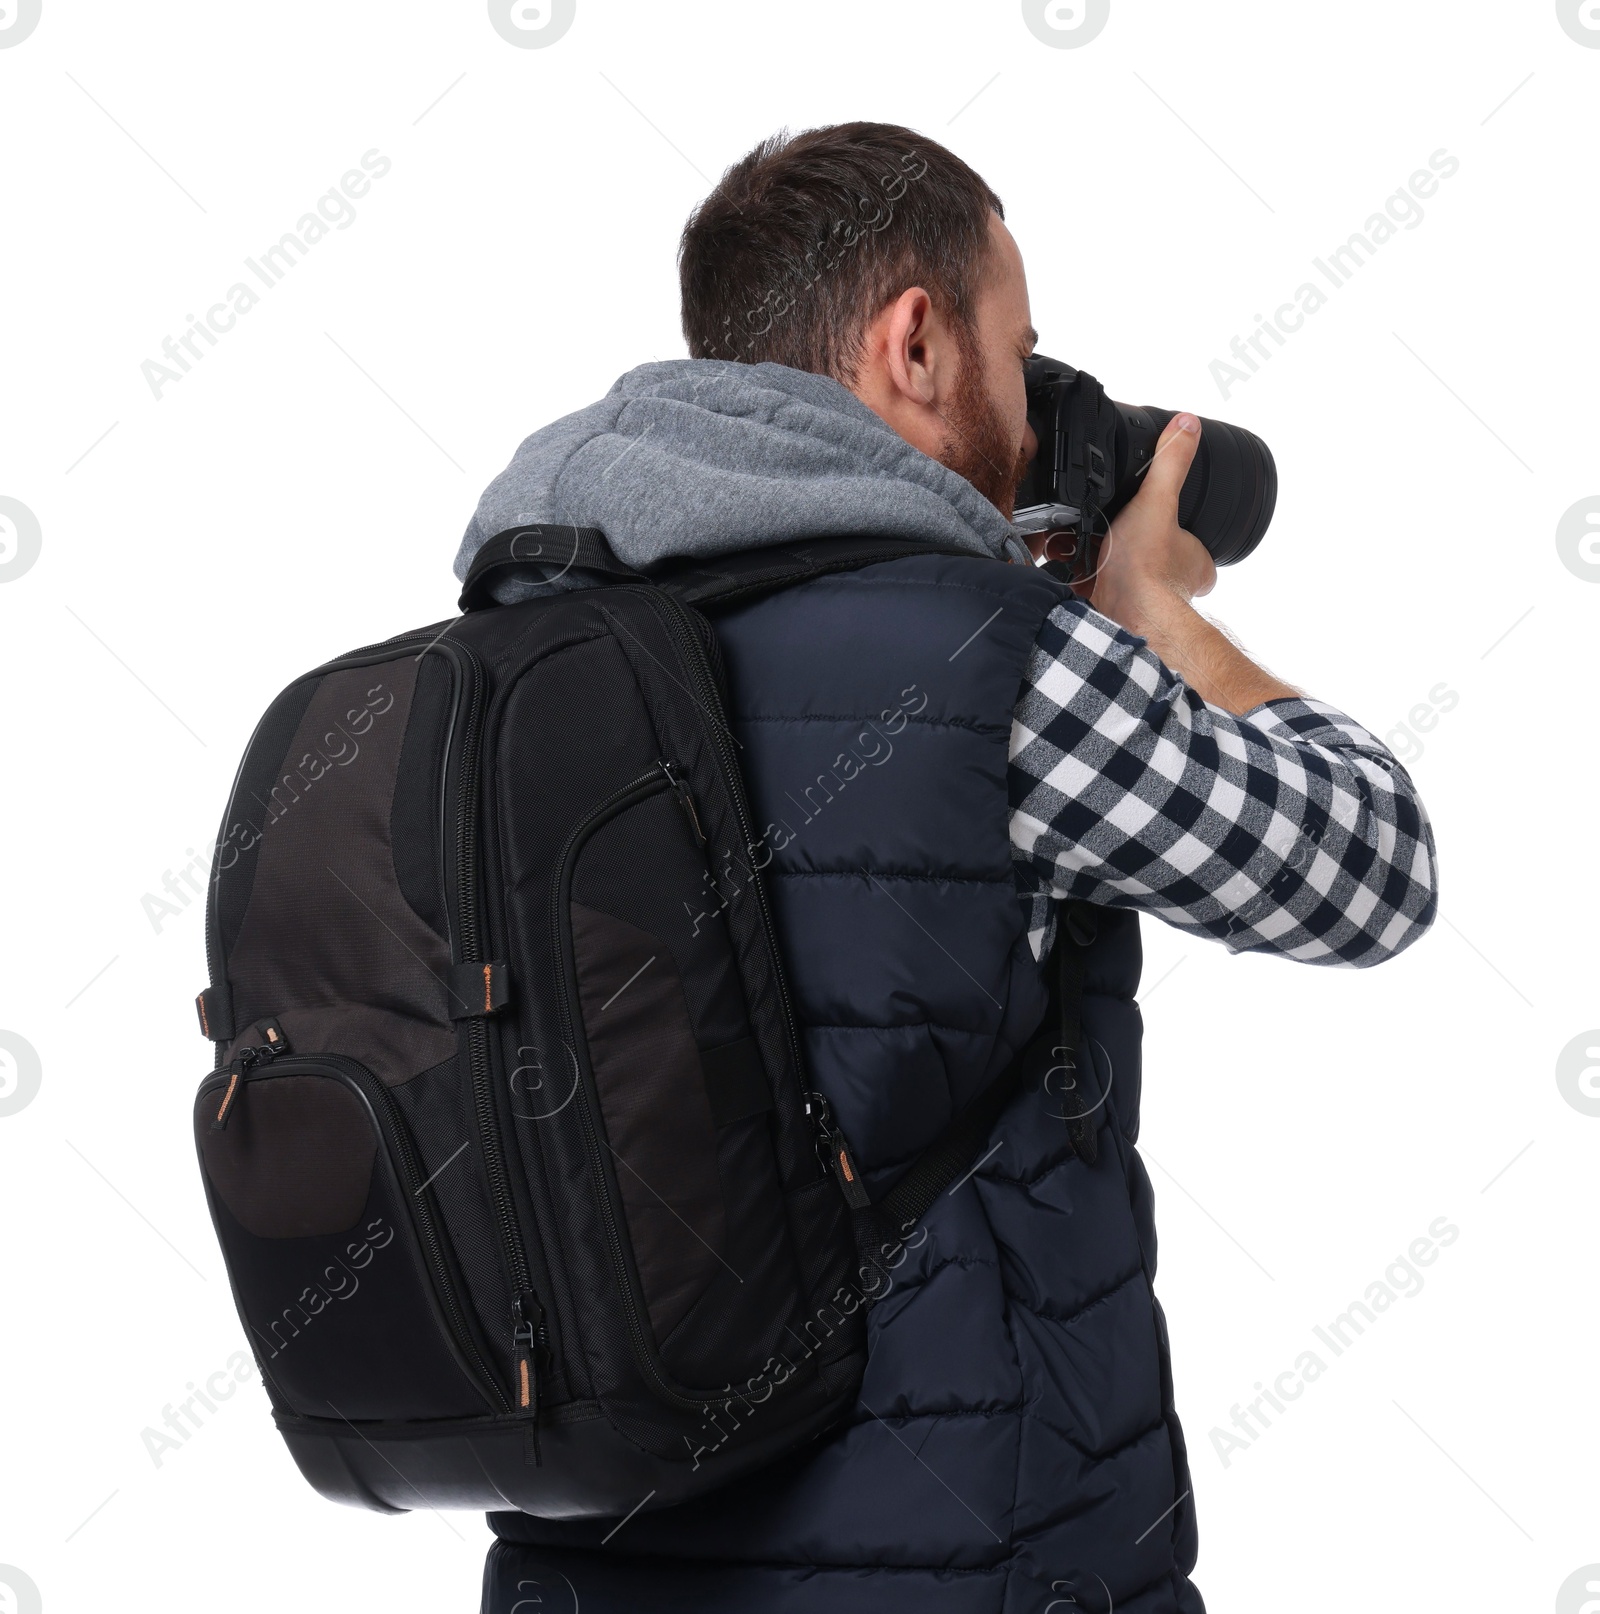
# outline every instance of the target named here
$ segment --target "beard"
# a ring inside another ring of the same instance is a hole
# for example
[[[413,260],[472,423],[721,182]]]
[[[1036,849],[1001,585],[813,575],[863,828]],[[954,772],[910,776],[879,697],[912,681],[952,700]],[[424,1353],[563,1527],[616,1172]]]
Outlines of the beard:
[[[937,458],[945,466],[968,480],[1008,521],[1013,518],[1016,492],[1029,466],[1024,448],[1012,439],[999,410],[983,388],[981,360],[974,341],[966,335],[957,337],[962,359],[958,382],[943,418],[947,430]]]

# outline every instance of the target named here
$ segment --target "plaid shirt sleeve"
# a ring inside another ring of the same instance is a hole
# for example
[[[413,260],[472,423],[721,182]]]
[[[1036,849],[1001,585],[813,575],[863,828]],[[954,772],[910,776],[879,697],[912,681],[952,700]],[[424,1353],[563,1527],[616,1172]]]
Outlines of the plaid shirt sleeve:
[[[1055,897],[1139,909],[1236,950],[1267,951],[1308,963],[1362,967],[1380,962],[1404,949],[1429,926],[1435,913],[1437,884],[1433,833],[1412,781],[1392,753],[1364,728],[1323,702],[1295,698],[1270,701],[1239,718],[1207,703],[1138,639],[1081,601],[1071,599],[1051,610],[1031,657],[1011,728],[1009,785],[1013,858],[1030,914],[1030,942],[1041,959],[1054,936]]]

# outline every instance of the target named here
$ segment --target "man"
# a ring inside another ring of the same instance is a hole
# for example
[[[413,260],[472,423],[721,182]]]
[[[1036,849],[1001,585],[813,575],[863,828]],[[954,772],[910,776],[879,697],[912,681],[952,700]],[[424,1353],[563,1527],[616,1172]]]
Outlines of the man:
[[[1036,447],[1026,419],[1023,364],[1034,344],[1023,263],[990,188],[951,153],[903,128],[858,123],[767,141],[729,171],[686,226],[680,256],[688,360],[642,366],[600,402],[533,435],[486,493],[457,557],[458,574],[492,533],[538,520],[598,526],[634,566],[830,534],[879,533],[941,544],[931,552],[817,580],[716,617],[731,717],[757,819],[793,830],[767,869],[810,1076],[831,1102],[875,1197],[1002,1068],[1046,1012],[1045,967],[1064,900],[1094,904],[1083,1006],[1093,1141],[1074,1145],[1058,1093],[1022,1092],[1004,1112],[975,1171],[929,1211],[889,1296],[869,1313],[870,1365],[852,1418],[784,1463],[698,1503],[610,1521],[550,1521],[499,1513],[486,1582],[487,1608],[833,1614],[1086,1608],[1199,1614],[1194,1505],[1157,1301],[1150,1184],[1137,1155],[1139,910],[1240,951],[1362,967],[1396,955],[1432,922],[1436,886],[1432,834],[1408,776],[1370,732],[1262,670],[1191,606],[1215,581],[1210,556],[1177,525],[1177,495],[1199,441],[1193,416],[1173,420],[1142,490],[1118,519],[1086,599],[1031,564],[1009,521],[1017,479]],[[577,584],[532,570],[505,598]]]

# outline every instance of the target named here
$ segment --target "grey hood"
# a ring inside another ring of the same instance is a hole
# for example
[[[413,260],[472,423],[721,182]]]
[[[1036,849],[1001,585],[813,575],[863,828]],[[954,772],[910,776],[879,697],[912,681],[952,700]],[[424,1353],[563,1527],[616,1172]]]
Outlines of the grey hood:
[[[1030,560],[1009,522],[964,478],[911,446],[843,386],[831,378],[770,363],[681,360],[645,364],[623,375],[604,398],[533,433],[484,492],[458,550],[454,570],[463,579],[477,550],[491,537],[516,525],[549,524],[598,527],[620,559],[640,570],[672,557],[707,557],[809,537],[868,534],[951,544],[999,559]],[[577,575],[530,565],[528,576],[495,589],[508,602],[553,588],[583,586]]]

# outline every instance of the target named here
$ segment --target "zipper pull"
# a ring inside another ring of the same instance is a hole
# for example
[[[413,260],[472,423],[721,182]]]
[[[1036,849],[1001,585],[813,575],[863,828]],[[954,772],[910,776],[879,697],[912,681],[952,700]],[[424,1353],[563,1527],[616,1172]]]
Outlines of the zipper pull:
[[[245,1078],[256,1065],[267,1062],[288,1051],[288,1042],[278,1021],[270,1019],[262,1023],[267,1042],[241,1049],[229,1066],[230,1080],[209,1129],[215,1133],[225,1130]]]
[[[844,1135],[834,1124],[830,1105],[823,1095],[815,1093],[808,1098],[807,1111],[813,1121],[819,1158],[825,1169],[832,1172],[848,1205],[853,1209],[867,1209],[871,1202]]]
[[[871,1200],[861,1180],[843,1133],[836,1130],[831,1134],[832,1166],[847,1203],[853,1209],[866,1209],[871,1205]]]
[[[666,778],[688,816],[697,845],[703,848],[707,843],[707,839],[701,828],[693,802],[687,787],[678,777],[673,763],[661,759],[657,765]]]
[[[248,1067],[242,1055],[236,1057],[229,1066],[230,1079],[211,1123],[210,1130],[214,1133],[225,1130],[241,1082]]]
[[[230,1080],[211,1125],[213,1133],[225,1130],[245,1077],[257,1064],[267,1062],[291,1050],[281,1022],[270,1017],[258,1023],[265,1039],[263,1043],[241,1049],[229,1066]]]
[[[539,1450],[537,1429],[539,1406],[539,1357],[546,1335],[543,1308],[535,1293],[525,1292],[517,1296],[513,1306],[514,1399],[517,1410],[530,1414],[535,1466],[542,1466],[542,1456]]]

